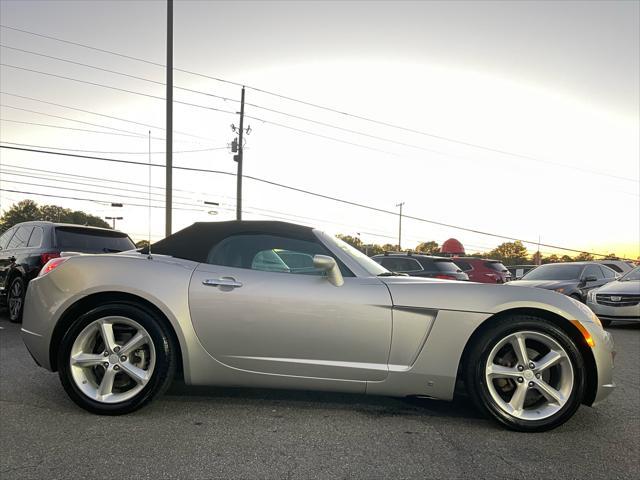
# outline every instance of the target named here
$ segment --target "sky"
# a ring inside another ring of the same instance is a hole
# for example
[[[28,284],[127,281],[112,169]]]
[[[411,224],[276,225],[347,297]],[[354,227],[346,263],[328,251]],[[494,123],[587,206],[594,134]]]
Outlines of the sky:
[[[174,8],[174,67],[203,75],[174,72],[174,107],[174,165],[234,173],[236,166],[227,147],[235,135],[229,125],[238,123],[240,87],[204,76],[248,85],[246,120],[252,131],[246,138],[244,174],[391,211],[402,201],[406,215],[546,244],[636,258],[640,252],[640,1],[497,2],[307,1],[270,2],[176,1]],[[153,163],[164,163],[164,68],[154,65],[0,27],[1,142],[7,146],[32,145],[69,152],[147,163],[149,129]],[[143,166],[0,149],[0,210],[27,197],[103,216],[123,216],[116,225],[137,240],[164,236],[163,168],[151,169],[153,209],[146,208],[149,168]],[[0,1],[0,24],[165,64],[166,4],[162,1]],[[313,225],[332,233],[359,235],[363,243],[397,243],[398,217],[322,199],[245,178],[243,211],[246,219],[278,219]],[[227,175],[176,170],[174,174],[174,231],[196,222],[235,219],[235,177]],[[469,251],[489,250],[505,240],[416,220],[404,219],[402,247],[413,247],[420,241],[459,238]],[[393,128],[264,93],[271,92],[401,127]],[[58,60],[50,56],[122,73],[116,74]],[[69,78],[99,83],[110,88],[76,82]],[[46,76],[23,68],[69,77]],[[124,203],[123,208],[111,208],[112,201]],[[563,253],[544,246],[543,253]],[[204,201],[220,203],[220,207],[205,206]]]

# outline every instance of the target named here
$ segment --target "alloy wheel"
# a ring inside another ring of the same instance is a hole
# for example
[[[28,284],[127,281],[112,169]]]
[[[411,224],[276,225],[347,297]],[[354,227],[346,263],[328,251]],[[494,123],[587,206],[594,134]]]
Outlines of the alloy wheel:
[[[91,322],[77,336],[71,348],[69,362],[72,379],[82,393],[93,400],[103,403],[116,403],[125,401],[134,397],[147,385],[153,374],[156,361],[156,353],[152,339],[147,330],[134,320],[120,316],[107,316]]]
[[[505,413],[522,420],[541,420],[552,416],[564,407],[572,393],[574,382],[574,373],[572,363],[565,349],[551,336],[535,331],[521,331],[511,333],[500,340],[493,348],[488,356],[485,368],[485,379],[488,390],[495,404]]]
[[[9,293],[9,308],[10,318],[13,320],[19,318],[23,303],[23,284],[20,278],[16,278],[11,285]]]

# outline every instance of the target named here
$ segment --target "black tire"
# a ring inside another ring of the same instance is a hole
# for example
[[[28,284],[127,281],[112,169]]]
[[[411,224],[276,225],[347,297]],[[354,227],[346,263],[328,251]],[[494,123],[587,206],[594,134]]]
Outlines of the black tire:
[[[525,315],[511,315],[503,318],[482,332],[474,341],[470,348],[469,354],[466,361],[465,384],[468,392],[478,409],[508,428],[513,430],[525,432],[539,432],[549,430],[557,427],[569,420],[580,406],[583,397],[585,386],[585,365],[581,354],[571,338],[562,330],[550,321],[533,316]],[[567,354],[573,368],[573,387],[565,405],[554,414],[546,418],[537,420],[523,420],[511,415],[498,406],[490,394],[485,378],[485,370],[489,355],[494,346],[502,339],[509,335],[519,331],[530,331],[542,333],[550,337],[560,344]]]
[[[9,321],[13,323],[21,323],[24,309],[25,295],[26,292],[25,283],[21,276],[16,276],[10,283],[7,299],[7,304],[9,311]],[[12,302],[17,302],[17,306],[12,307]]]
[[[600,321],[603,327],[609,327],[611,325],[612,321],[610,320],[604,320],[600,319]]]
[[[58,353],[57,362],[60,380],[66,392],[77,405],[90,412],[103,415],[118,415],[130,413],[140,408],[165,391],[171,383],[176,369],[177,361],[177,348],[164,321],[154,313],[135,304],[121,303],[109,303],[97,307],[85,313],[73,322],[63,337]],[[102,403],[86,396],[78,387],[73,379],[69,360],[72,346],[76,338],[84,328],[92,322],[107,316],[121,316],[133,320],[145,328],[153,342],[156,356],[154,369],[150,379],[143,389],[133,397],[125,401],[117,403]]]

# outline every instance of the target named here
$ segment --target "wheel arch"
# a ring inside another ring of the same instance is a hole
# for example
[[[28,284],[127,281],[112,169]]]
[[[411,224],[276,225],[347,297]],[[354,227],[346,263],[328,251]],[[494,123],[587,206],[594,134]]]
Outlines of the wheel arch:
[[[89,295],[80,299],[67,308],[57,322],[52,334],[50,343],[49,354],[50,363],[52,371],[57,371],[58,348],[66,331],[74,320],[80,315],[102,304],[109,302],[115,302],[123,304],[128,304],[147,311],[161,320],[166,328],[178,350],[177,355],[178,362],[176,371],[179,375],[183,375],[183,365],[182,348],[178,337],[172,324],[162,310],[148,300],[134,294],[124,292],[113,291],[109,292],[100,292]]]
[[[472,346],[479,336],[486,330],[505,317],[512,315],[529,315],[543,318],[551,322],[566,333],[576,344],[583,357],[586,368],[586,380],[585,391],[582,403],[591,405],[595,399],[598,385],[597,369],[594,355],[580,331],[567,319],[553,312],[540,308],[514,308],[502,311],[493,315],[480,324],[474,331],[465,345],[458,367],[456,382],[458,384],[462,384],[464,380],[464,373],[467,367],[467,360]]]

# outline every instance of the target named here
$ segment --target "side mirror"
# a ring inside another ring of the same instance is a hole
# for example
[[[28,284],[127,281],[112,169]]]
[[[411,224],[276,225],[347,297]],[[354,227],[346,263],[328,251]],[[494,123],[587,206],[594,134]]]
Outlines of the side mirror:
[[[315,255],[313,258],[313,264],[315,268],[321,270],[325,272],[330,283],[336,286],[341,286],[344,284],[344,280],[339,268],[334,258],[324,255]]]
[[[589,275],[589,276],[584,277],[583,281],[587,283],[592,282],[593,282],[597,281],[597,277],[593,275]]]

